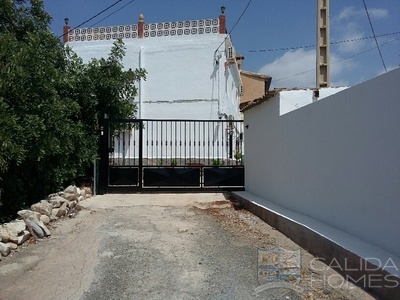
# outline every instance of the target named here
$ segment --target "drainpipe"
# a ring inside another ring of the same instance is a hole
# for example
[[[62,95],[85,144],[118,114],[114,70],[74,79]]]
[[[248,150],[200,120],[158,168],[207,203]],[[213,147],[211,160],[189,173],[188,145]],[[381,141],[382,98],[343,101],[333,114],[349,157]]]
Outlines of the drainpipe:
[[[138,115],[138,119],[141,119],[142,117],[142,94],[143,96],[142,87],[142,79],[140,79],[139,82],[139,102]],[[141,45],[139,55],[139,68],[142,68],[143,66],[143,61],[142,63],[143,55],[143,48]]]

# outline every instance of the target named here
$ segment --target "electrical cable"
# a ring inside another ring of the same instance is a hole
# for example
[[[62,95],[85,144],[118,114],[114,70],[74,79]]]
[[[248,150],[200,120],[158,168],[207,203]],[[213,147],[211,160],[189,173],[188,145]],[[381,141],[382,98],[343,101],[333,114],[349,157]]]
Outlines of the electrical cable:
[[[215,51],[216,52],[217,52],[219,48],[223,45],[225,41],[230,35],[234,29],[240,21],[242,17],[243,17],[250,5],[252,1],[253,0],[249,0],[249,1],[246,6],[245,8],[232,28],[227,35],[223,41],[217,48]]]
[[[236,22],[232,28],[229,32],[228,34],[230,35],[231,33],[235,28],[242,18],[244,14],[245,14],[252,1],[253,0],[250,0],[246,6],[244,10]]]
[[[308,45],[304,46],[298,46],[281,48],[269,49],[249,50],[240,51],[240,53],[244,53],[249,52],[247,53],[267,52],[283,51],[294,50],[312,48],[316,48],[316,45]],[[330,45],[342,44],[343,43],[353,42],[370,39],[380,37],[395,35],[400,34],[400,32],[394,32],[390,33],[387,33],[379,35],[365,37],[350,39],[332,42],[330,42]]]
[[[114,14],[118,12],[127,6],[133,3],[136,0],[132,0],[130,1],[126,4],[121,7],[113,12],[109,14],[105,17],[95,23],[92,24],[88,27],[93,27],[106,19]]]
[[[60,36],[58,37],[61,38],[65,36],[63,35],[65,35],[71,31],[72,31],[78,28],[92,20],[102,14],[116,5],[122,1],[124,0],[117,0],[116,2],[104,9],[95,15],[78,25],[76,26],[72,29]]]
[[[373,25],[372,24],[369,13],[368,8],[367,8],[365,0],[362,0],[364,5],[365,10],[367,15],[370,26],[373,34],[378,51],[384,68],[387,73],[387,70],[382,54],[377,40],[376,37]]]
[[[331,64],[335,64],[346,60],[354,57],[365,53],[376,49],[378,47],[374,46],[376,47],[373,47],[363,51],[347,57],[337,60],[331,63]],[[315,68],[304,71],[296,74],[281,78],[274,80],[274,79],[271,81],[275,82],[284,80],[308,73],[316,70]],[[399,40],[400,38],[397,38],[382,44],[379,46],[384,46],[395,41]]]

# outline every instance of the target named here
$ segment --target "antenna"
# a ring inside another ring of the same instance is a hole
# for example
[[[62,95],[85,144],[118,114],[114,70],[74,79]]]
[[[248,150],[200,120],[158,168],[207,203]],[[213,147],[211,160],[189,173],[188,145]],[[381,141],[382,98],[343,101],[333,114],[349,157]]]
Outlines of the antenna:
[[[330,86],[330,32],[329,9],[329,0],[317,0],[317,38],[316,61],[316,84],[317,88]]]

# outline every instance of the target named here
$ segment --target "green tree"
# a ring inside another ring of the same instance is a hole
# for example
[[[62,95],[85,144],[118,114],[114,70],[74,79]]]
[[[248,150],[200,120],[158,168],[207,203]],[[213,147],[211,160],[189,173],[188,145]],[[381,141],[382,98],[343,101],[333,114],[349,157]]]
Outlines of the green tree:
[[[132,101],[137,92],[134,82],[145,77],[145,70],[125,71],[122,64],[125,49],[122,40],[116,40],[108,58],[95,59],[86,64],[70,49],[64,46],[49,30],[50,16],[43,10],[43,1],[39,0],[21,1],[1,1],[0,8],[0,199],[3,204],[0,209],[0,217],[9,216],[25,205],[35,202],[85,172],[92,160],[98,156],[98,118],[105,114],[117,118],[125,118],[134,116],[136,109]]]

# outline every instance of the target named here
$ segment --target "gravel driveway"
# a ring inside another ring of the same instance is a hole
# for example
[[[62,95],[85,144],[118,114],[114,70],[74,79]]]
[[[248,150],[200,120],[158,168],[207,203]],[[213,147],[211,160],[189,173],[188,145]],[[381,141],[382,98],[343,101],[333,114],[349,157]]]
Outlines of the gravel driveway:
[[[58,221],[50,238],[25,247],[22,251],[4,259],[0,264],[0,299],[80,299],[84,300],[99,299],[307,299],[375,299],[351,284],[340,284],[341,277],[325,267],[310,269],[311,262],[322,264],[287,238],[247,211],[234,209],[223,194],[136,194],[132,195],[107,195],[94,197],[81,202],[84,208],[76,218]],[[260,283],[258,250],[278,248],[301,252],[301,280],[293,283],[276,282],[275,286]],[[340,283],[326,285],[327,276],[333,276]]]

